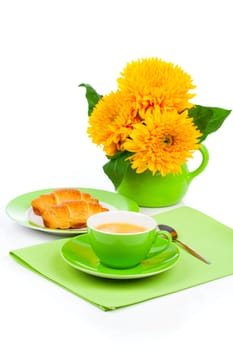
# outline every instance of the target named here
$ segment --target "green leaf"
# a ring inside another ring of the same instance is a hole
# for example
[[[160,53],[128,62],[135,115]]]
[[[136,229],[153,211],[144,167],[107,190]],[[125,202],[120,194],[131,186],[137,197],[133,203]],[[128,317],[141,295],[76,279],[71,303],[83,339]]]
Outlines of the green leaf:
[[[79,87],[85,87],[86,89],[86,96],[85,94],[88,104],[88,116],[90,116],[95,106],[99,101],[102,97],[102,95],[99,95],[96,91],[91,85],[82,83],[82,84],[79,85]]]
[[[105,173],[109,178],[111,180],[115,187],[116,190],[122,181],[127,169],[130,164],[128,160],[125,158],[127,158],[132,154],[129,152],[121,152],[111,158],[110,159],[103,167],[103,169]]]
[[[220,128],[224,121],[231,112],[231,110],[228,110],[216,107],[208,107],[197,105],[195,106],[189,110],[189,116],[193,118],[195,124],[201,132],[202,133],[202,137],[200,138],[200,142],[201,142],[206,139],[206,138],[209,134],[214,132],[218,130]]]

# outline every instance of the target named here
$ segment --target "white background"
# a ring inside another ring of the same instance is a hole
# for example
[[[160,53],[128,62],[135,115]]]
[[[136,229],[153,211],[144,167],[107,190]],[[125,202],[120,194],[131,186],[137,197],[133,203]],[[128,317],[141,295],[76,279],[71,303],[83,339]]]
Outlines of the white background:
[[[196,86],[194,103],[232,109],[233,54],[232,47],[233,19],[230,0],[190,1],[174,0],[62,1],[28,1],[0,0],[0,145],[1,165],[0,198],[1,211],[0,242],[0,345],[2,349],[53,349],[62,347],[106,349],[150,347],[164,349],[178,348],[183,349],[220,348],[225,341],[224,349],[232,349],[232,305],[233,279],[229,277],[181,292],[112,312],[104,312],[48,281],[24,269],[13,261],[8,254],[10,250],[54,239],[22,228],[9,220],[4,211],[8,201],[20,194],[38,189],[63,186],[93,187],[113,191],[113,187],[101,169],[106,160],[102,151],[95,146],[87,136],[87,106],[84,89],[77,86],[81,83],[90,83],[102,95],[116,89],[116,79],[127,62],[144,57],[158,57],[179,65],[192,76]],[[200,210],[233,227],[232,202],[233,195],[232,172],[233,127],[231,114],[217,133],[210,135],[205,142],[210,154],[209,164],[205,172],[193,181],[183,203]]]

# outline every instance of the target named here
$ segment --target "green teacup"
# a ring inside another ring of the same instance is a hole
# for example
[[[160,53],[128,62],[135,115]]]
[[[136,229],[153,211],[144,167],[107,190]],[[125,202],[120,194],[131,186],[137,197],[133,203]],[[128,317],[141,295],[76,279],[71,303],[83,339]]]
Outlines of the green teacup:
[[[96,214],[90,217],[87,222],[89,238],[92,248],[102,263],[113,268],[130,268],[139,264],[142,260],[167,248],[171,242],[171,237],[169,233],[164,231],[158,231],[157,224],[153,218],[147,215],[141,213],[125,211],[109,211]],[[156,239],[159,234],[166,235],[167,239],[165,243],[160,250],[156,249]]]

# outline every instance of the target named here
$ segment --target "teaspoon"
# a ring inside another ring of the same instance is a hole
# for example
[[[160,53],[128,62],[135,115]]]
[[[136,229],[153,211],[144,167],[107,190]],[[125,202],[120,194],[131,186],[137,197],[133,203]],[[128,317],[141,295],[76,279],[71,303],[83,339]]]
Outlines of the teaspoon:
[[[211,262],[192,249],[192,248],[183,242],[178,239],[178,234],[175,229],[167,225],[166,225],[160,224],[162,225],[158,225],[158,227],[161,231],[162,230],[169,232],[171,234],[172,240],[178,243],[190,253],[197,258],[208,264],[212,263]]]

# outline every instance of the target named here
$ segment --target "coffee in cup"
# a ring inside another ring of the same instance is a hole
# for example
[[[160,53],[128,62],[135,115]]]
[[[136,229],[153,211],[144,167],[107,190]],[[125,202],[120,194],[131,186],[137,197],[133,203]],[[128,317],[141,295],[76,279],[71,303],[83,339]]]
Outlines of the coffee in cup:
[[[115,268],[130,268],[140,263],[143,259],[147,258],[152,246],[156,246],[156,240],[159,234],[166,235],[167,241],[159,251],[166,249],[171,244],[171,235],[167,232],[158,230],[156,221],[151,217],[142,213],[118,210],[120,211],[109,211],[96,214],[90,217],[87,221],[88,232],[91,246],[93,250],[103,264]]]

